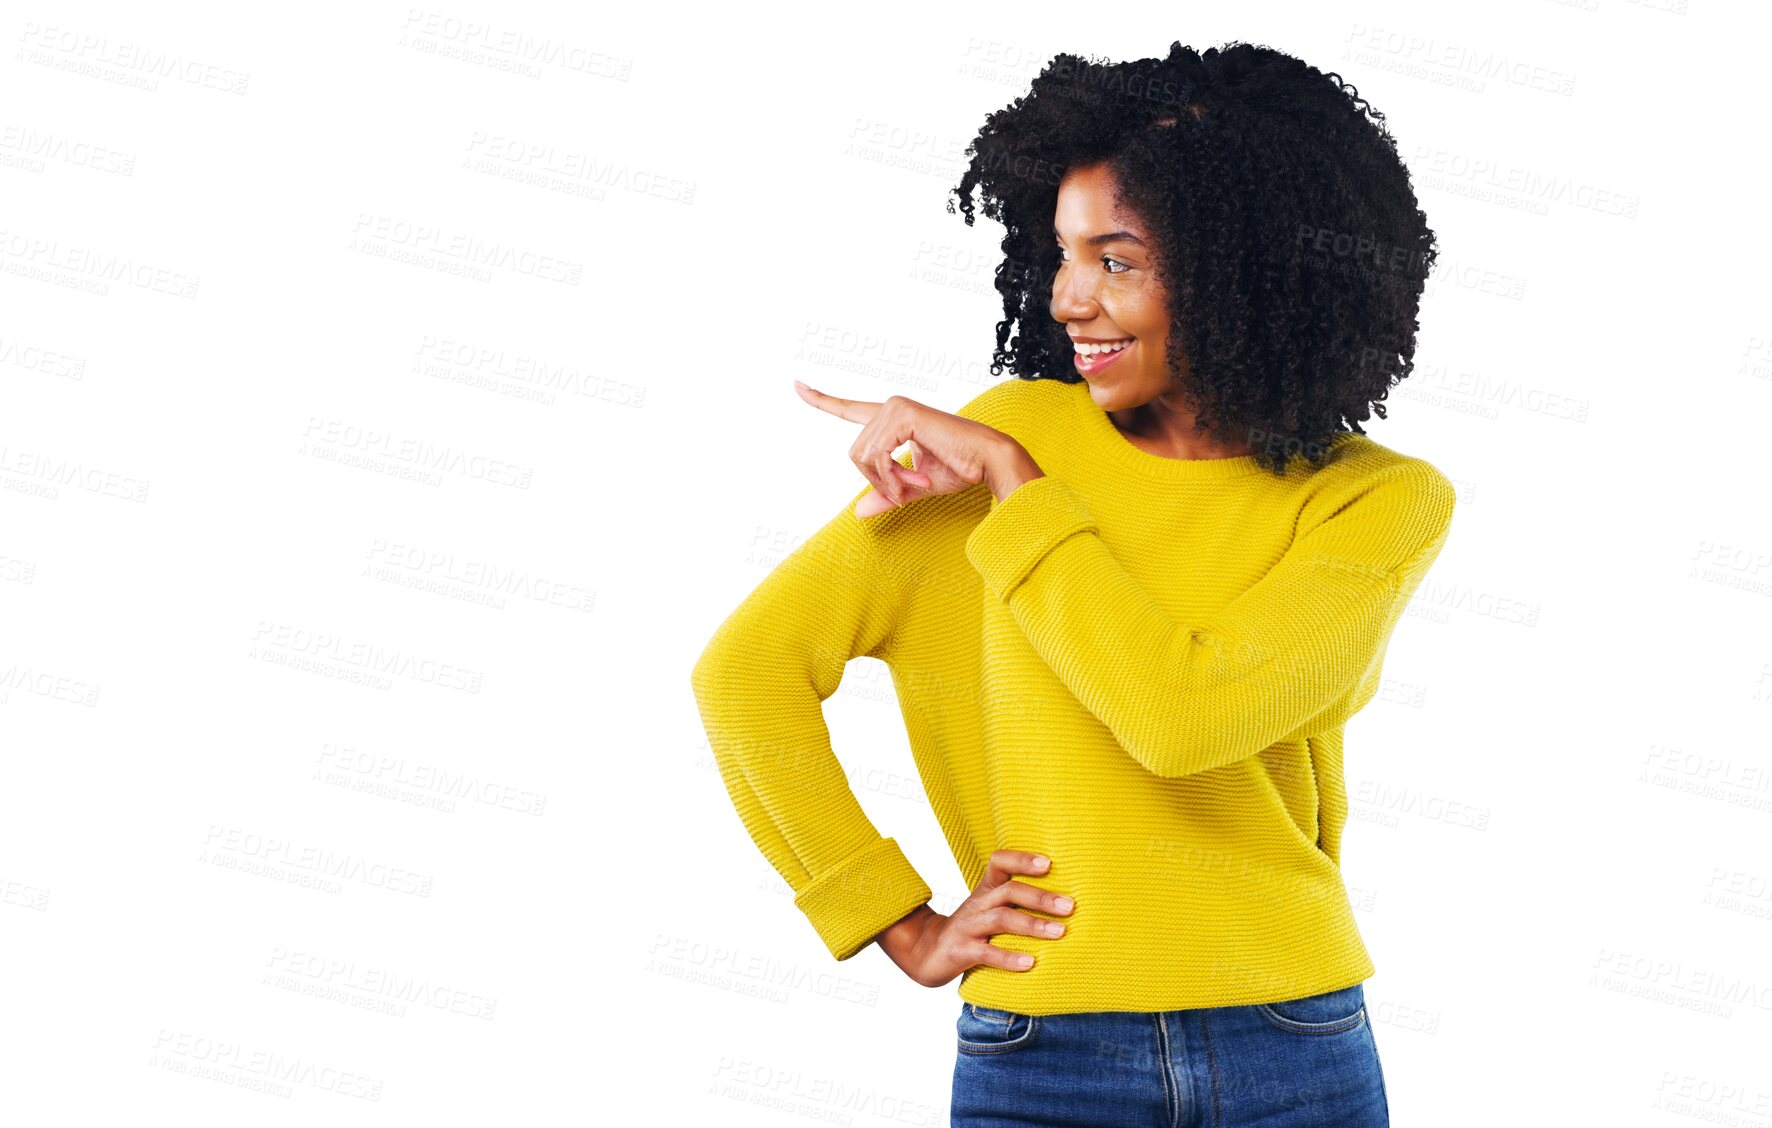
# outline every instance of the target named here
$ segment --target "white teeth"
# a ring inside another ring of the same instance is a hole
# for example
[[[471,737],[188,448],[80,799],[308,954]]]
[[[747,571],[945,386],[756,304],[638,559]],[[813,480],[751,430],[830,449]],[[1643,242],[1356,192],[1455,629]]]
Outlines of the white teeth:
[[[1081,356],[1091,356],[1102,353],[1115,352],[1120,350],[1132,343],[1132,339],[1125,339],[1120,341],[1096,344],[1092,343],[1073,343],[1074,350]]]

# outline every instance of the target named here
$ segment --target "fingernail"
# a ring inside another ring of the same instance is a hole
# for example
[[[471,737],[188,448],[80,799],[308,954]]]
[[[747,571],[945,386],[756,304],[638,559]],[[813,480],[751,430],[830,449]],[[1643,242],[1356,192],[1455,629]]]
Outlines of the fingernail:
[[[1033,860],[1033,864],[1036,869],[1044,869],[1049,866],[1050,860],[1046,856],[1040,855],[1036,855]]]
[[[1054,904],[1059,912],[1070,912],[1074,906],[1074,902],[1069,897],[1059,897]]]
[[[1033,962],[1033,956],[1024,953],[1017,956],[1015,962],[1019,967],[1026,968],[1031,966]]]

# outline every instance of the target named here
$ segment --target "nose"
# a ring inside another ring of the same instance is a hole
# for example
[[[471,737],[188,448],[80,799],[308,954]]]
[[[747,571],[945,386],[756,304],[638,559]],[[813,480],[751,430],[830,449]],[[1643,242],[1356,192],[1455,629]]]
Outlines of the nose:
[[[1088,272],[1069,269],[1074,264],[1061,262],[1054,278],[1050,311],[1055,320],[1062,322],[1087,321],[1095,317],[1100,311],[1095,297],[1093,278]]]

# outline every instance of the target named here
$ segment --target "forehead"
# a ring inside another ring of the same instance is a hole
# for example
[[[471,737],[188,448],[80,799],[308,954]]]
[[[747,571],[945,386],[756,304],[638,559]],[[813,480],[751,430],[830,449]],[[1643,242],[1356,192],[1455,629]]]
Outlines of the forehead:
[[[1060,182],[1053,223],[1057,232],[1068,237],[1075,235],[1087,236],[1119,230],[1142,234],[1142,228],[1135,215],[1118,207],[1115,202],[1116,182],[1104,164],[1069,170]]]

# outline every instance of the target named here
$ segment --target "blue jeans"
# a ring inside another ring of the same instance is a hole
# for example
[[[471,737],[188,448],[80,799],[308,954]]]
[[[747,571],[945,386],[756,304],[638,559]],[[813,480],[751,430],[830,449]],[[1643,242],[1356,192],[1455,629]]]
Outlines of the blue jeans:
[[[951,1106],[951,1124],[957,1128],[1003,1128],[1031,1125],[1165,1126],[1169,1128],[1214,1128],[1258,1124],[1265,1128],[1383,1128],[1388,1125],[1388,1103],[1379,1059],[1360,984],[1286,1002],[1159,1012],[1098,1012],[1032,1016],[963,1003],[957,1023],[958,1047]]]

